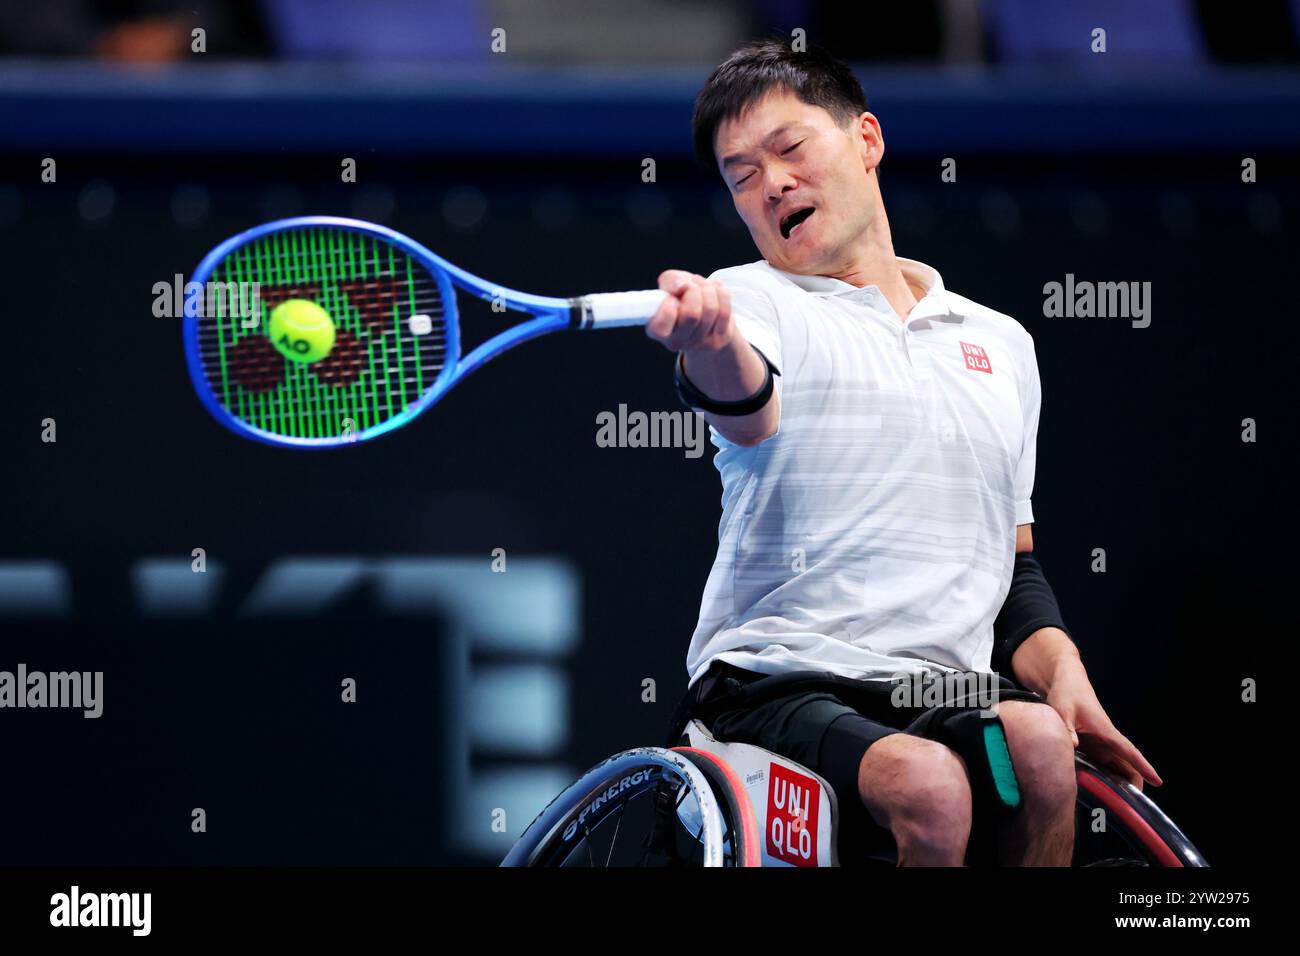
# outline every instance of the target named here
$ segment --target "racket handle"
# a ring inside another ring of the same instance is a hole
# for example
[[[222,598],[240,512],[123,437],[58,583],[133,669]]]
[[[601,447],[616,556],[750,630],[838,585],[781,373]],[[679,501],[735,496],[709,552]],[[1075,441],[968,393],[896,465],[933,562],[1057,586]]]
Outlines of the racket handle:
[[[583,329],[635,326],[644,326],[657,310],[668,294],[661,290],[647,290],[626,292],[590,294],[571,300],[572,327]]]

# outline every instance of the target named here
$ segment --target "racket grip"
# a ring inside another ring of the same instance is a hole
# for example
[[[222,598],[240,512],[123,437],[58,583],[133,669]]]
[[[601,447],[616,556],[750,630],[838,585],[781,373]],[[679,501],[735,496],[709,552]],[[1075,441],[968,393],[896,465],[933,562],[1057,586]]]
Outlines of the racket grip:
[[[657,310],[668,294],[661,290],[644,290],[627,292],[590,294],[573,300],[574,325],[582,329],[622,327],[627,326],[644,326]]]

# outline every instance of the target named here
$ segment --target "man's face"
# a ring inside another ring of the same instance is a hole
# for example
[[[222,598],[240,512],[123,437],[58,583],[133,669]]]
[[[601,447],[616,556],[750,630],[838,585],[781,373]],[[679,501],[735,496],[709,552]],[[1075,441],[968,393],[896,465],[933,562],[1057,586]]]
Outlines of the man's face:
[[[802,102],[793,94],[779,87],[736,117],[721,124],[715,136],[715,154],[737,210],[762,255],[774,267],[797,274],[833,274],[852,265],[855,246],[863,241],[873,205],[869,170],[879,161],[878,145],[863,138],[864,125],[879,136],[873,117],[854,121],[846,131],[825,110]]]

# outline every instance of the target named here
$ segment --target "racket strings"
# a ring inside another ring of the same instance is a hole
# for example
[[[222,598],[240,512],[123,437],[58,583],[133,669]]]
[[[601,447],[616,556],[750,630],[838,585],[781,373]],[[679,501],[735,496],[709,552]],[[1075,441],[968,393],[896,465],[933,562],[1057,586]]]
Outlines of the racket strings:
[[[403,252],[375,237],[344,229],[316,227],[269,234],[232,251],[213,272],[217,282],[259,285],[256,316],[238,317],[218,301],[213,316],[202,315],[198,322],[200,357],[212,391],[228,412],[251,425],[273,433],[297,437],[332,437],[377,426],[401,413],[433,384],[446,363],[447,311],[435,276]],[[272,344],[266,330],[270,313],[278,304],[294,298],[309,299],[324,308],[335,324],[335,343],[324,359],[308,364],[287,360]]]

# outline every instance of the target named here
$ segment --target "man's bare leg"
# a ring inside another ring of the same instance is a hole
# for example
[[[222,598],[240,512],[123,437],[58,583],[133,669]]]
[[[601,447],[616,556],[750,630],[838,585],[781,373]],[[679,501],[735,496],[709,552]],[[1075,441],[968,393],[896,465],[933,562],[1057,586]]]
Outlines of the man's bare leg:
[[[969,780],[962,759],[941,743],[898,732],[874,742],[865,754],[859,767],[858,784],[860,797],[874,819],[893,834],[897,847],[899,866],[962,866],[970,833],[972,804]]]
[[[1074,844],[1077,789],[1073,746],[1064,723],[1052,708],[1044,704],[1026,701],[1003,701],[996,705],[1004,727],[1023,801],[1021,811],[999,828],[999,861],[1005,865],[1038,866],[1067,866],[1071,864]]]

